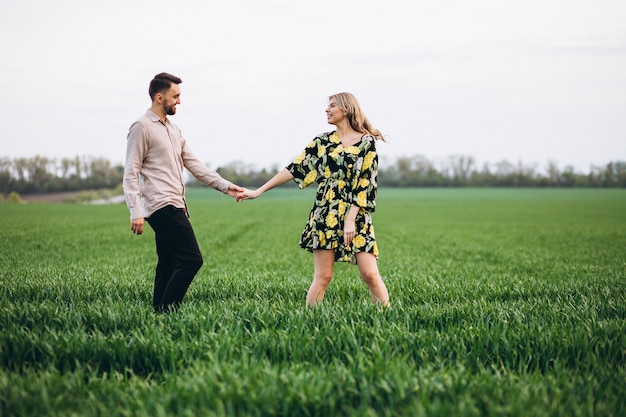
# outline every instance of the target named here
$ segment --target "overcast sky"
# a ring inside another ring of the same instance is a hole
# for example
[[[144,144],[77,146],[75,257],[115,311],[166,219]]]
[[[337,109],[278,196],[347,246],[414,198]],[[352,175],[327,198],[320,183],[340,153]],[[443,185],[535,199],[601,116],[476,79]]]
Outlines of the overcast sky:
[[[0,105],[0,157],[103,157],[115,164],[123,164],[128,126],[149,107],[148,84],[154,75],[165,70],[183,78],[181,102],[173,121],[180,126],[194,153],[213,168],[238,160],[261,168],[288,164],[317,133],[330,130],[324,115],[328,95],[346,90],[355,94],[370,121],[389,137],[389,143],[378,146],[382,158],[422,155],[436,163],[454,155],[473,156],[479,164],[506,161],[545,168],[549,160],[587,172],[591,166],[626,159],[626,0],[478,0],[466,1],[348,0],[344,1],[248,0],[209,1],[111,0],[5,0],[0,5],[0,77],[3,81]]]

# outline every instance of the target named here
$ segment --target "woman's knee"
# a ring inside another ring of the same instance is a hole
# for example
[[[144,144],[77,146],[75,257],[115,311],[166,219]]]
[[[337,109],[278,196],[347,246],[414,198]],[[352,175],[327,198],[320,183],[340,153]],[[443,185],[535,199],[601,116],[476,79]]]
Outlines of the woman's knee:
[[[364,282],[369,285],[376,285],[381,279],[378,269],[376,259],[374,255],[369,253],[358,253],[357,256],[357,262],[359,269],[360,274]]]
[[[369,270],[365,271],[361,271],[361,276],[363,281],[369,286],[375,286],[379,284],[381,280],[381,278],[377,270]]]
[[[332,279],[333,274],[334,262],[334,251],[324,250],[315,250],[314,253],[314,280],[322,284],[328,285]]]
[[[315,271],[314,278],[314,280],[321,284],[325,285],[327,286],[331,281],[333,277],[332,271],[328,271],[324,270],[326,271]]]

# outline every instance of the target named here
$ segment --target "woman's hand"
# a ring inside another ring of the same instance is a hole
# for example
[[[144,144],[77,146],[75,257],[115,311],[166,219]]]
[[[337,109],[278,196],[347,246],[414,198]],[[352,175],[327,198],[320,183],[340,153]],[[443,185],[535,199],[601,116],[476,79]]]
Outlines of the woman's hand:
[[[238,202],[249,199],[253,199],[257,198],[260,194],[261,193],[257,190],[251,190],[244,188],[243,187],[243,191],[237,194],[235,198],[236,198],[237,202]]]
[[[345,219],[344,228],[343,233],[344,231],[344,246],[348,247],[355,236],[355,232],[356,228],[355,224],[357,215],[360,209],[358,205],[353,204],[348,211]]]
[[[355,235],[355,220],[352,220],[346,219],[344,226],[343,234],[344,240],[344,246],[349,246],[351,242]]]

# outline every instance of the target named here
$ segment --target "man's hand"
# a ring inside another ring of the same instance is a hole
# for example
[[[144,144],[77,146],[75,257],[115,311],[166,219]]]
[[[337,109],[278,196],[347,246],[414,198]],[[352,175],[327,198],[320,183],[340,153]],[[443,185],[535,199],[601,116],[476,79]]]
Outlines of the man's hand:
[[[138,218],[136,219],[132,219],[131,222],[131,231],[136,234],[140,236],[143,232],[144,226],[144,218]]]
[[[244,189],[244,188],[234,184],[231,184],[228,189],[228,195],[234,198],[237,198],[237,195],[245,190]]]

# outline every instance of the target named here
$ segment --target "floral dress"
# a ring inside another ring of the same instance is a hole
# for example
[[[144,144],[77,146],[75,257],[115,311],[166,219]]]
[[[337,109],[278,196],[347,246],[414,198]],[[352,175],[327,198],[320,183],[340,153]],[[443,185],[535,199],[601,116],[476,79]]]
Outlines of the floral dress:
[[[375,138],[370,135],[365,135],[354,146],[344,147],[335,131],[321,134],[310,142],[304,150],[287,168],[301,189],[317,182],[318,186],[314,205],[300,240],[300,246],[310,251],[320,249],[335,250],[335,262],[356,263],[355,253],[362,252],[372,253],[378,258],[378,250],[371,215],[375,210],[375,201],[377,186],[378,159],[375,147]],[[350,245],[346,247],[343,242],[344,221],[351,205],[360,206],[355,223],[356,229],[354,237]]]

